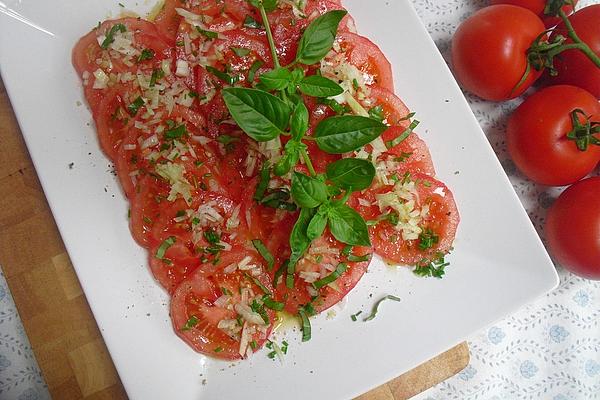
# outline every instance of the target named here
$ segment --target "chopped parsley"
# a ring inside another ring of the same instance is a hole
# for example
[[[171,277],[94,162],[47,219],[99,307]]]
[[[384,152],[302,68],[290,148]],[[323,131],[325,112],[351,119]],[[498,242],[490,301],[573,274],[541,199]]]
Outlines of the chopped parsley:
[[[181,328],[181,331],[189,331],[199,323],[199,319],[196,316],[192,315],[188,320],[185,325]]]
[[[376,316],[377,315],[380,304],[386,300],[391,300],[399,302],[401,301],[401,299],[395,296],[391,295],[388,295],[377,301],[373,307],[371,314],[363,320],[365,322],[373,320]]]
[[[175,244],[176,240],[175,236],[170,236],[170,237],[163,241],[157,250],[156,254],[156,258],[163,260],[166,252],[171,246]]]
[[[154,50],[150,49],[143,49],[141,53],[138,57],[137,62],[140,63],[140,62],[150,60],[154,58],[155,54]]]
[[[436,245],[439,241],[439,236],[438,236],[430,229],[425,229],[419,236],[419,249],[424,251],[425,250],[429,249]]]
[[[196,30],[201,34],[206,37],[210,39],[214,39],[218,38],[218,34],[217,32],[201,29],[200,27],[196,26]]]
[[[142,97],[138,96],[132,103],[127,106],[128,111],[131,116],[135,116],[138,112],[139,110],[145,103]]]
[[[434,277],[440,279],[445,275],[445,269],[450,263],[445,261],[445,255],[442,253],[437,253],[435,258],[433,260],[425,259],[421,260],[417,265],[413,271],[413,273],[419,276],[424,277]]]
[[[125,25],[121,23],[118,23],[111,27],[111,28],[106,35],[101,45],[101,48],[105,50],[115,41],[115,37],[114,36],[119,32],[123,33],[127,31],[127,29]]]

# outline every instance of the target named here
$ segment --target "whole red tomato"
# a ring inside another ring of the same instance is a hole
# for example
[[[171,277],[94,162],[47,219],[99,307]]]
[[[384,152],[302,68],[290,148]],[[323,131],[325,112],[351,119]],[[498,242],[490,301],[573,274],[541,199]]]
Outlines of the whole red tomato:
[[[599,205],[600,193],[600,176],[583,180],[569,187],[557,200],[550,209],[548,213],[545,228],[550,253],[562,266],[579,275],[586,278],[600,280],[600,209]]]
[[[550,17],[544,14],[544,12],[547,2],[546,0],[491,0],[490,4],[494,5],[501,4],[509,4],[526,8],[530,10],[540,17],[543,20],[546,27],[552,27],[556,25],[561,22],[561,19],[557,17]],[[577,0],[575,0],[573,5],[567,5],[562,7],[563,12],[567,15],[572,14],[574,9],[574,5],[577,4]]]
[[[463,88],[485,99],[499,101],[517,97],[533,84],[541,73],[532,69],[525,81],[516,88],[527,70],[527,50],[534,40],[545,31],[545,26],[539,17],[527,9],[511,5],[493,5],[482,9],[475,13],[461,24],[455,33],[452,44],[452,60],[455,76]]]
[[[578,148],[576,141],[568,138],[567,134],[574,129],[572,117],[573,110],[580,110],[594,121],[600,122],[600,104],[592,94],[580,88],[573,86],[560,85],[542,89],[525,100],[515,111],[509,119],[507,134],[508,150],[518,168],[531,180],[545,185],[562,186],[576,182],[591,172],[600,160],[600,146],[589,143],[585,152]],[[577,117],[581,124],[585,124],[585,115],[577,113]],[[600,139],[600,133],[590,136]],[[582,127],[580,132],[585,132],[587,127]]]
[[[577,50],[568,50],[561,53],[555,60],[554,64],[558,73],[558,76],[550,78],[551,84],[566,84],[578,86],[585,89],[600,99],[600,67],[597,66],[582,53]],[[579,38],[589,46],[596,55],[600,56],[600,4],[584,7],[569,18],[573,27]],[[552,35],[554,37],[559,34],[568,37],[567,31],[562,23],[555,30]],[[570,38],[566,43],[571,43]]]

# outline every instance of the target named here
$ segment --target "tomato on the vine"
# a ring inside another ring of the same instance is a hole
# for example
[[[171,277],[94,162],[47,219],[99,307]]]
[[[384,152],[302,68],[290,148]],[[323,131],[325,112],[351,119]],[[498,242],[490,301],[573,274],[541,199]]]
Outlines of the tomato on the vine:
[[[508,125],[507,135],[508,149],[517,167],[529,178],[536,182],[546,185],[560,186],[570,184],[579,180],[591,172],[600,160],[600,147],[593,142],[600,143],[600,103],[589,92],[574,86],[560,85],[546,88],[532,95],[511,115]],[[578,122],[579,127],[573,125],[574,120]]]
[[[509,4],[526,8],[533,12],[541,18],[544,22],[547,27],[551,27],[555,26],[560,23],[561,19],[557,17],[552,17],[544,14],[545,9],[547,4],[547,0],[491,0],[490,4],[494,5],[501,4]],[[577,5],[577,0],[574,0],[572,5],[566,5],[561,8],[565,15],[569,15],[573,13],[574,9],[574,5]]]
[[[554,66],[558,74],[550,79],[551,84],[567,84],[577,86],[585,89],[600,99],[600,66],[595,64],[582,52],[576,49],[572,49],[561,52],[560,56],[555,58]],[[600,57],[600,4],[584,7],[572,15],[569,19],[578,37],[590,47],[597,57]],[[568,37],[568,33],[565,28],[564,24],[560,24],[553,33],[551,39],[559,35]],[[568,44],[573,41],[569,38],[566,43]]]
[[[455,33],[452,44],[452,62],[456,78],[465,89],[485,99],[498,101],[518,97],[536,81],[541,72],[531,68],[525,79],[521,82],[528,69],[528,59],[527,52],[532,43],[545,31],[545,26],[539,17],[529,10],[511,5],[493,5],[480,10],[463,22]]]
[[[600,280],[600,208],[597,201],[600,197],[600,176],[583,180],[569,187],[557,200],[550,209],[548,213],[545,229],[548,242],[549,251],[560,264],[574,273],[586,278]]]

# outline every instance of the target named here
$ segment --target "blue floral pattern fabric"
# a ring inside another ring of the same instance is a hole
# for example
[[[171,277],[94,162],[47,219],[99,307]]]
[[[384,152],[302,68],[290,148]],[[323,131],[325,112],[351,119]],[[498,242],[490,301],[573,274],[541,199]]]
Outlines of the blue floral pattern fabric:
[[[34,356],[5,279],[0,268],[0,400],[44,400],[51,399],[48,390]]]
[[[584,280],[558,267],[562,283],[556,290],[534,303],[525,307],[517,313],[472,336],[469,340],[471,359],[469,366],[457,375],[416,397],[417,400],[600,400],[600,282]],[[488,102],[466,93],[467,100],[496,153],[537,230],[543,238],[543,227],[546,211],[562,189],[543,187],[530,182],[519,173],[507,152],[504,138],[507,118],[522,100],[499,103]],[[488,5],[488,1],[440,0],[412,0],[416,10],[445,59],[449,62],[451,38],[458,24],[478,9]],[[579,1],[579,7],[600,3],[599,0]]]

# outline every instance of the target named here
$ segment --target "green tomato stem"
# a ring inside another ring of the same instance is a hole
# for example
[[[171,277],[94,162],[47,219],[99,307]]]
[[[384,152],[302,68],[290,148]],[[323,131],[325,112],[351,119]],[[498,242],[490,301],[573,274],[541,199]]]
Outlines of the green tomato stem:
[[[559,12],[559,16],[562,20],[566,27],[568,32],[568,36],[573,40],[574,44],[570,44],[558,47],[556,52],[549,53],[553,56],[559,54],[563,51],[571,49],[577,49],[584,53],[599,69],[600,67],[600,57],[594,53],[594,51],[583,41],[579,38],[575,30],[567,16],[562,9]]]
[[[260,10],[261,16],[263,20],[263,24],[264,24],[268,40],[272,56],[274,65],[277,69],[280,67],[278,56],[276,52],[276,48],[273,37],[268,19],[267,14],[261,2]]]

